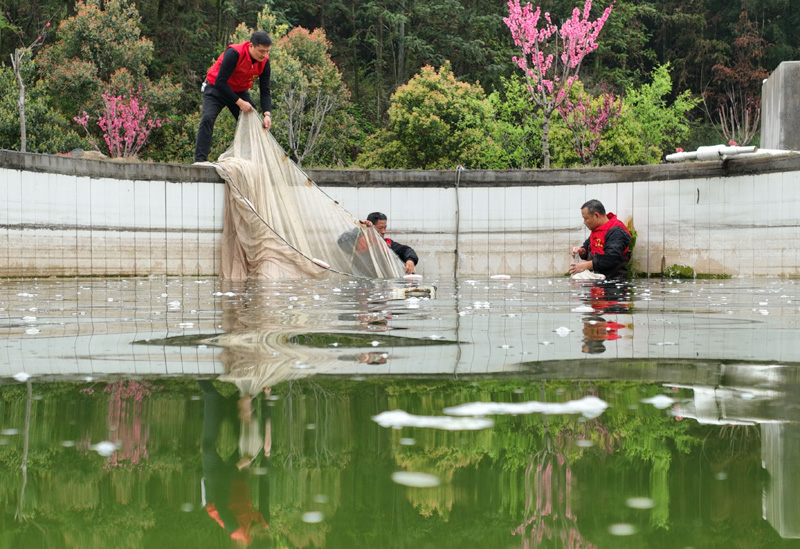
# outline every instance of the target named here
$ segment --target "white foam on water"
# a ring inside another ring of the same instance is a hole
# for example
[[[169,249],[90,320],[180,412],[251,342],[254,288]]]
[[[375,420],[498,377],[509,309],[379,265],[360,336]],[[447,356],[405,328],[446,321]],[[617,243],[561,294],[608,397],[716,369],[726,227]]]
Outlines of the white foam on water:
[[[585,305],[581,305],[572,309],[572,312],[587,313],[595,312],[594,311],[594,310],[591,306]]]
[[[631,508],[636,509],[650,509],[654,507],[655,503],[653,499],[645,497],[633,497],[626,500],[626,505]]]
[[[445,408],[444,413],[460,416],[513,415],[540,413],[547,415],[562,414],[581,414],[587,418],[595,418],[602,414],[609,405],[600,398],[593,396],[586,396],[579,400],[574,400],[561,403],[553,403],[533,401],[518,403],[476,402]]]
[[[426,473],[398,471],[392,474],[392,479],[395,483],[412,487],[434,487],[440,485],[440,480],[436,476]]]
[[[386,411],[372,417],[373,421],[384,427],[390,427],[398,429],[404,427],[408,427],[431,428],[452,431],[471,430],[479,430],[488,428],[494,426],[494,420],[483,418],[436,416],[421,416],[410,414],[402,410],[394,410],[392,411]]]
[[[108,441],[103,441],[91,446],[90,445],[90,449],[96,451],[99,455],[107,457],[111,455],[118,447],[112,442]]]
[[[620,523],[609,526],[609,533],[613,535],[620,536],[626,536],[636,534],[637,530],[635,526],[631,524]]]
[[[322,522],[324,518],[323,514],[320,512],[307,512],[302,515],[302,521],[306,523],[310,523],[310,524]]]
[[[666,395],[661,394],[648,398],[642,399],[641,402],[651,404],[655,407],[659,409],[665,409],[671,406],[676,400]]]
[[[574,331],[564,326],[562,326],[554,330],[557,335],[563,338],[564,337],[568,336],[569,333]]]

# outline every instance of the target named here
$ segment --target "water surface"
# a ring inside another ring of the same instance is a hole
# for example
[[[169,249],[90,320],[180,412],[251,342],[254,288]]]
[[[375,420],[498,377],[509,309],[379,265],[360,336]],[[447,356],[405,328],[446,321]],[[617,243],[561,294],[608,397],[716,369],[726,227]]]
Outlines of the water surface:
[[[638,281],[630,285],[580,285],[563,278],[424,280],[416,286],[398,281],[254,282],[233,285],[213,278],[152,278],[0,280],[0,547],[226,547],[246,544],[255,547],[792,547],[800,534],[798,487],[800,475],[798,296],[793,280]]]

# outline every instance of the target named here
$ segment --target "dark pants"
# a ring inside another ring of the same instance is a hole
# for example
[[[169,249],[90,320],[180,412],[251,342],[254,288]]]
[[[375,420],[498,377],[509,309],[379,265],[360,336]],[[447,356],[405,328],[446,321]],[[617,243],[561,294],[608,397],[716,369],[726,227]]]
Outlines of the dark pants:
[[[240,109],[235,103],[229,103],[216,88],[209,84],[205,84],[205,89],[203,93],[202,114],[202,118],[197,132],[195,153],[194,158],[194,162],[206,162],[211,148],[214,125],[217,117],[223,108],[227,107],[236,119],[238,120]],[[236,94],[241,98],[255,106],[248,92],[244,91]]]

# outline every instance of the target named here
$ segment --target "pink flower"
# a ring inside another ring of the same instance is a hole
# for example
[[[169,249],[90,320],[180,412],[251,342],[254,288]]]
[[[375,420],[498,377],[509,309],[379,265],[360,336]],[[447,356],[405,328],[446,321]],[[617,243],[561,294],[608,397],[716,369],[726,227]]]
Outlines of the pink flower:
[[[679,152],[684,152],[684,149],[680,147],[675,148],[676,152],[681,153]]]
[[[735,140],[731,140],[727,143],[731,146],[738,146],[738,144]]]

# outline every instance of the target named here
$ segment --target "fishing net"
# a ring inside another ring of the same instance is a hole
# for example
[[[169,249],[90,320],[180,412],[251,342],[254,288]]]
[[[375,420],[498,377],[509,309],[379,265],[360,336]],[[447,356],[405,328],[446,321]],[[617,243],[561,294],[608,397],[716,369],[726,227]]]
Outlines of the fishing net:
[[[260,118],[254,111],[240,115],[233,145],[222,154],[214,165],[227,184],[221,254],[221,277],[236,280],[257,277],[273,279],[323,278],[332,272],[359,277],[388,278],[402,277],[404,273],[403,263],[373,228],[365,226],[320,189],[288,156],[269,132],[263,129]]]

